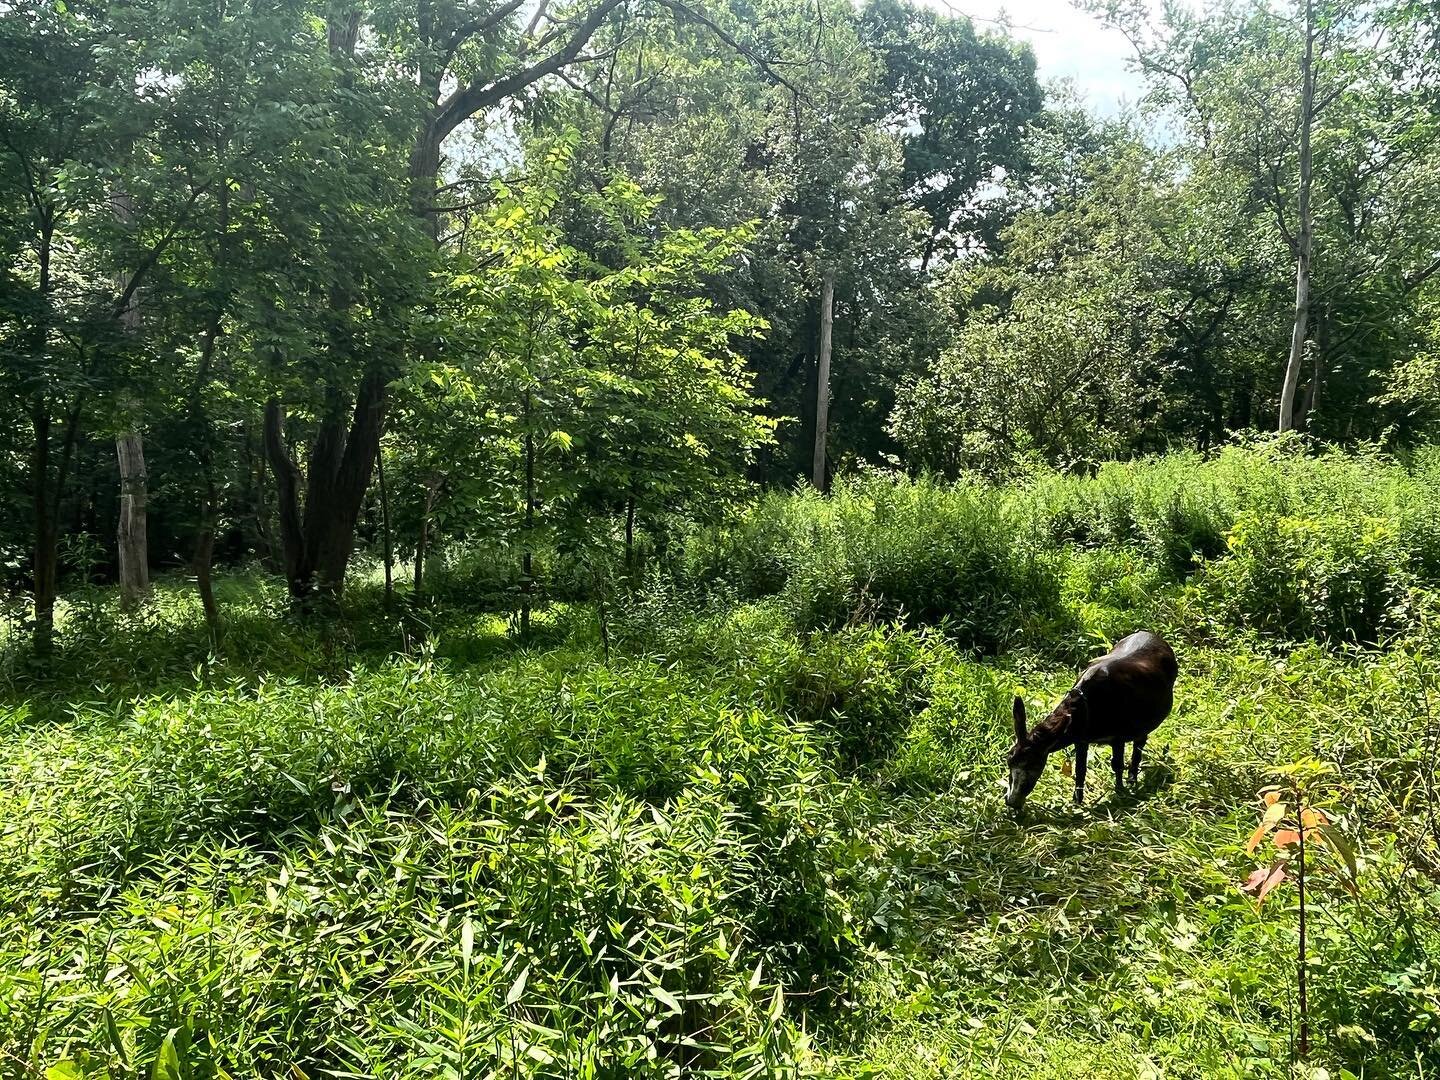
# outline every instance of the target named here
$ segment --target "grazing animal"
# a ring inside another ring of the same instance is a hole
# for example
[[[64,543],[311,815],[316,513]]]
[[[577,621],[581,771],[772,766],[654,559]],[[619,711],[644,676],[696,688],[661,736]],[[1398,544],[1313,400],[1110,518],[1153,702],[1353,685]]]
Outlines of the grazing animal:
[[[1132,787],[1137,784],[1141,754],[1149,736],[1171,711],[1178,665],[1172,648],[1159,636],[1142,630],[1119,641],[1110,653],[1091,663],[1047,718],[1027,732],[1024,702],[1018,695],[1014,701],[1015,742],[1007,756],[1009,775],[1005,802],[1018,811],[1042,774],[1049,754],[1068,746],[1075,746],[1075,805],[1083,803],[1089,745],[1093,743],[1110,744],[1117,791],[1123,791],[1124,743],[1135,744],[1128,771]]]

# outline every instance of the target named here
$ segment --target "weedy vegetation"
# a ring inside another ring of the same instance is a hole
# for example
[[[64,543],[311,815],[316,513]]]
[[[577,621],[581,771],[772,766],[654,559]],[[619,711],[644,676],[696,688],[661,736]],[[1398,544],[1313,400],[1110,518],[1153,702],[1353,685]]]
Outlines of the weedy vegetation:
[[[51,1078],[808,1076],[1420,1076],[1440,1069],[1440,694],[1438,460],[1392,461],[1264,446],[1107,465],[1088,477],[1039,471],[1001,486],[874,477],[839,482],[832,496],[770,494],[729,524],[698,529],[610,599],[604,643],[594,603],[541,605],[524,640],[511,613],[464,606],[463,560],[447,571],[445,604],[387,606],[377,584],[353,589],[338,620],[288,618],[281,584],[243,573],[219,579],[225,621],[216,640],[182,580],[164,583],[148,606],[122,614],[107,593],[74,590],[62,606],[54,657],[41,663],[15,628],[0,670],[0,1074]],[[1175,711],[1151,740],[1140,792],[1070,806],[1070,784],[1048,775],[1018,819],[1000,801],[1013,692],[1040,713],[1110,641],[1142,625],[1166,634],[1181,658]]]

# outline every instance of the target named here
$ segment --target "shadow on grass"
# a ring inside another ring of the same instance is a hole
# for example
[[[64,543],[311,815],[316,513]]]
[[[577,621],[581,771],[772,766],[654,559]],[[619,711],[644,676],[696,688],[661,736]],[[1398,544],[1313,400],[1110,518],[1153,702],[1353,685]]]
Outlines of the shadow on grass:
[[[48,657],[36,654],[27,638],[13,638],[0,651],[0,730],[68,721],[78,707],[109,708],[131,699],[179,695],[211,687],[245,685],[277,680],[318,685],[345,683],[354,669],[426,651],[439,661],[463,668],[482,668],[522,651],[558,646],[570,633],[563,619],[539,610],[527,641],[517,641],[506,612],[484,604],[435,610],[398,599],[388,605],[378,587],[350,589],[343,608],[334,614],[292,612],[275,582],[245,576],[220,583],[222,617],[218,634],[212,636],[188,590],[176,582],[159,582],[151,604],[133,615],[119,612],[110,594],[78,597],[59,628],[55,645]]]

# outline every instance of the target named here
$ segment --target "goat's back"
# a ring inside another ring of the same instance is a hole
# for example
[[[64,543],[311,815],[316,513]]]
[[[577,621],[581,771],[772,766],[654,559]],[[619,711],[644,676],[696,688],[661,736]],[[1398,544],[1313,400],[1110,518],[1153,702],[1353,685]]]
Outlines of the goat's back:
[[[1173,688],[1179,670],[1174,651],[1161,636],[1141,630],[1117,642],[1111,652],[1093,662],[1076,683],[1087,704],[1081,723],[1084,742],[1132,741],[1147,736],[1165,719],[1173,706]]]

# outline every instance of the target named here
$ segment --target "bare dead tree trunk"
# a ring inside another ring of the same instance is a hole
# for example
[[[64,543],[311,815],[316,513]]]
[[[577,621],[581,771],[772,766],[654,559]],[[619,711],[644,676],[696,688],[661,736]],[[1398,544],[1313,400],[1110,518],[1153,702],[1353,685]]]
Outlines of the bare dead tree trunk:
[[[1312,164],[1311,138],[1315,108],[1315,67],[1314,60],[1315,24],[1312,0],[1306,0],[1299,147],[1298,233],[1296,239],[1296,288],[1291,343],[1280,400],[1278,431],[1283,432],[1293,430],[1295,423],[1295,400],[1308,332],[1310,277],[1313,236],[1311,202]]]
[[[138,428],[133,423],[115,437],[120,479],[120,494],[117,530],[117,547],[119,568],[120,600],[123,608],[130,609],[142,602],[149,593],[147,523],[146,515],[148,488],[142,437]]]
[[[34,545],[32,575],[33,618],[32,641],[36,654],[47,656],[53,651],[54,613],[58,589],[58,509],[63,490],[63,476],[51,486],[51,444],[52,422],[49,402],[43,388],[37,388],[31,402],[31,490],[34,521]],[[31,342],[37,365],[48,344],[49,296],[52,288],[51,265],[53,218],[44,210],[39,231],[38,258],[38,285],[41,307],[41,317],[34,329]]]
[[[117,525],[117,553],[121,607],[130,610],[141,603],[149,593],[147,519],[148,484],[142,438],[139,426],[139,405],[132,394],[124,393],[120,402],[124,425],[115,438],[120,485],[119,511]],[[128,339],[140,329],[140,296],[122,276],[117,285],[122,296],[129,294],[129,301],[119,314],[119,320]],[[134,203],[128,193],[118,191],[111,199],[114,215],[123,225],[134,218]]]
[[[627,499],[624,532],[625,563],[627,568],[634,569],[634,547],[636,512],[636,496],[632,493]]]
[[[823,272],[820,311],[820,326],[813,473],[812,481],[817,490],[824,492],[827,487],[827,447],[830,388],[834,272],[827,267]]]
[[[32,411],[33,444],[32,455],[33,506],[35,534],[32,574],[33,584],[33,642],[36,653],[47,656],[53,648],[54,624],[54,611],[57,595],[58,567],[58,532],[51,507],[50,462],[51,416],[43,397],[38,396]],[[58,492],[53,498],[58,502]]]

